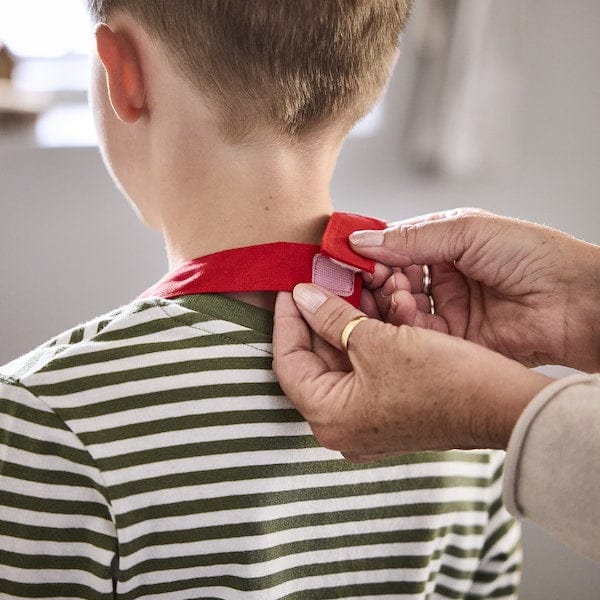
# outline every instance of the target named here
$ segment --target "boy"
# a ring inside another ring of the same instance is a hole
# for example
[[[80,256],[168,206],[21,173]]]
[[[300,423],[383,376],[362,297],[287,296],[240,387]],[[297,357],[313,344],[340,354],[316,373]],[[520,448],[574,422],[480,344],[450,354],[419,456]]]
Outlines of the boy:
[[[401,0],[160,0],[89,0],[92,15],[98,21],[91,96],[105,163],[143,221],[163,232],[172,273],[139,300],[59,336],[0,370],[0,499],[1,511],[0,590],[4,597],[232,598],[513,597],[519,577],[518,529],[500,505],[500,455],[488,452],[419,454],[359,467],[316,445],[307,426],[282,395],[271,370],[272,305],[278,284],[252,287],[283,255],[293,271],[295,251],[319,242],[331,212],[328,184],[339,147],[352,124],[371,107],[387,79],[409,4]],[[266,259],[262,244],[287,241]],[[223,250],[253,247],[232,255]]]

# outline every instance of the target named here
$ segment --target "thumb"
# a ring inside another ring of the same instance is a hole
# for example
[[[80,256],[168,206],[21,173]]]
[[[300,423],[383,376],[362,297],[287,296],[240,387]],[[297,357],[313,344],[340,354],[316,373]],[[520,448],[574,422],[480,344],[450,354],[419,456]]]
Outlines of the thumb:
[[[343,332],[348,323],[360,317],[365,317],[365,314],[334,294],[314,284],[298,284],[293,290],[293,298],[304,319],[313,330],[322,338],[336,348],[342,349],[341,338]]]
[[[382,231],[360,231],[352,233],[349,238],[352,247],[357,253],[389,266],[408,266],[414,264],[432,264],[457,261],[466,251],[484,243],[491,235],[489,228],[498,217],[479,209],[461,208],[406,220],[394,224]]]
[[[311,332],[289,293],[280,292],[277,298],[274,316],[273,347],[273,367],[280,385],[286,395],[309,422],[320,417],[323,405],[322,400],[346,377],[348,373],[333,370],[313,349]]]

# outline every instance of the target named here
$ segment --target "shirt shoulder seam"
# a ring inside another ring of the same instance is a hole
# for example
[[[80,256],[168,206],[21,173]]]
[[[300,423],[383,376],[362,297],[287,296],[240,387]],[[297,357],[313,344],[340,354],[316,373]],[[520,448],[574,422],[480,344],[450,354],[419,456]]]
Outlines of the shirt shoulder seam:
[[[166,305],[158,305],[159,308],[170,318],[180,323],[184,326],[201,331],[211,335],[215,335],[215,332],[208,330],[210,329],[205,328],[198,324],[191,324],[187,322],[178,315],[170,314],[166,309]],[[251,343],[243,342],[241,343],[225,333],[219,333],[216,335],[219,335],[235,344],[249,347],[269,356],[273,356],[273,353]],[[222,317],[207,311],[193,311],[199,314],[214,318],[226,322],[231,322]],[[259,332],[255,329],[240,325],[240,326],[250,330]]]

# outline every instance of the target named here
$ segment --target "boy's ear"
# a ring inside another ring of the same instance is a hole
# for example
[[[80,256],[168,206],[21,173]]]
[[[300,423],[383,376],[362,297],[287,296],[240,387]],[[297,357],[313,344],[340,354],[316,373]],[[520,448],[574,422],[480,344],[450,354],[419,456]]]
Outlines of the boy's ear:
[[[132,43],[126,35],[113,32],[106,24],[99,24],[95,31],[96,44],[98,55],[106,70],[108,92],[111,104],[115,113],[122,122],[133,123],[141,116],[145,103],[144,83],[139,55]]]

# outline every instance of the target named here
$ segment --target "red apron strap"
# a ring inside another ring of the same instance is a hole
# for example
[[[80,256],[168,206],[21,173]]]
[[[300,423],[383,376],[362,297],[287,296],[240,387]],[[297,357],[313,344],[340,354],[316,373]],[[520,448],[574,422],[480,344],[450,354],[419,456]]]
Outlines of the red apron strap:
[[[189,294],[252,291],[292,291],[296,284],[314,282],[343,297],[355,306],[359,305],[362,286],[360,271],[374,272],[374,262],[354,254],[348,242],[348,234],[358,229],[382,229],[386,226],[383,221],[346,213],[334,213],[328,224],[320,246],[287,242],[278,242],[226,250],[188,261],[165,276],[153,286],[141,294],[140,298],[153,297],[172,298]]]

